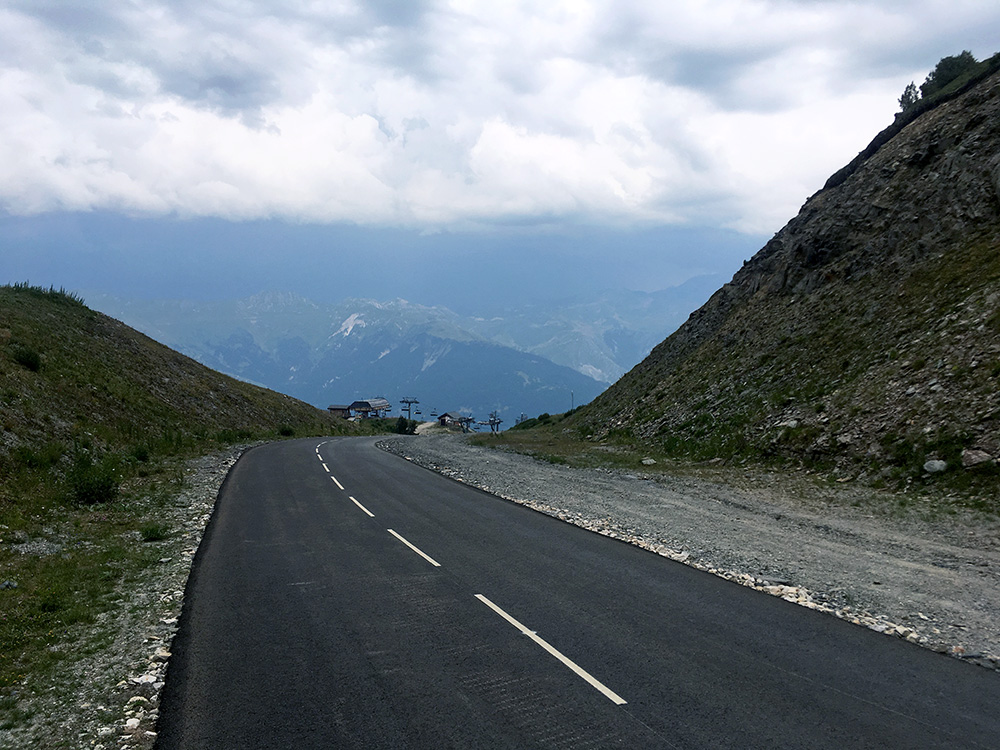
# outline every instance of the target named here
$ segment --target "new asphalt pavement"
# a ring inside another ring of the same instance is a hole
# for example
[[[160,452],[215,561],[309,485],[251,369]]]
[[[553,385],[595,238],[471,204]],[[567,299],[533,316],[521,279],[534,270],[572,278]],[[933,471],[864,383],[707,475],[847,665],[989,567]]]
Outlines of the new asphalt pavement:
[[[240,459],[225,482],[194,565],[161,701],[157,746],[160,750],[295,748],[996,748],[1000,743],[1000,675],[783,601],[467,487],[377,449],[372,438],[291,440],[255,448]]]

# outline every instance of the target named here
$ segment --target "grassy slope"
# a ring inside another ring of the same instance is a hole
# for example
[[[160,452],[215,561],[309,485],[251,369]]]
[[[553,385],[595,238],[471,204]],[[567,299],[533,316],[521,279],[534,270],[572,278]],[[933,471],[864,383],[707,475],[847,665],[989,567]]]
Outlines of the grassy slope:
[[[37,448],[52,440],[69,444],[86,436],[103,449],[120,450],[144,446],[147,450],[174,453],[179,447],[201,445],[207,440],[240,431],[257,435],[284,427],[327,430],[332,422],[324,412],[290,398],[216,373],[110,318],[89,309],[70,296],[31,289],[0,287],[0,341],[7,340],[0,350],[0,397],[3,410],[4,448],[0,448],[0,457],[19,446]],[[25,350],[39,354],[41,367],[35,372],[15,360]]]
[[[84,306],[80,300],[64,293],[20,286],[0,288],[0,567],[0,580],[17,584],[0,589],[0,713],[4,724],[16,720],[17,692],[28,674],[36,678],[54,670],[72,649],[52,650],[51,643],[73,638],[74,625],[90,623],[110,607],[115,588],[155,561],[156,554],[135,541],[172,533],[157,522],[157,510],[179,488],[179,460],[237,442],[375,429],[373,425],[356,426],[289,397],[221,375]],[[19,554],[14,547],[26,542],[59,544],[60,554]]]

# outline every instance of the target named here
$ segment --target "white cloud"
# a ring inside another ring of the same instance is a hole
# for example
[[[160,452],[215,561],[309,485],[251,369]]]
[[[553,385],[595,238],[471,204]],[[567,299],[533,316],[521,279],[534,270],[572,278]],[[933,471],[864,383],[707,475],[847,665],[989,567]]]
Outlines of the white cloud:
[[[703,223],[762,233],[777,229],[812,192],[890,122],[904,84],[925,74],[939,57],[970,48],[981,58],[995,50],[975,47],[999,36],[1000,12],[972,2],[861,2],[770,0],[643,2],[486,3],[469,0],[434,3],[236,3],[224,1],[97,3],[72,11],[55,1],[22,0],[0,11],[0,208],[15,214],[107,208],[132,212],[404,225],[431,229],[457,225],[566,220],[618,223]]]

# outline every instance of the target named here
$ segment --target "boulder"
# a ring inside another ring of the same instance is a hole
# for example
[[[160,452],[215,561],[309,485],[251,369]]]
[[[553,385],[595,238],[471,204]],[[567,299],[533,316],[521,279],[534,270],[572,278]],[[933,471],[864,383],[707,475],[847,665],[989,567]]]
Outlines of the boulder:
[[[932,459],[925,462],[923,466],[924,471],[931,474],[943,472],[947,469],[947,462],[939,459]]]
[[[988,453],[979,449],[966,449],[962,451],[961,459],[963,467],[968,469],[981,467],[996,464],[996,460]]]

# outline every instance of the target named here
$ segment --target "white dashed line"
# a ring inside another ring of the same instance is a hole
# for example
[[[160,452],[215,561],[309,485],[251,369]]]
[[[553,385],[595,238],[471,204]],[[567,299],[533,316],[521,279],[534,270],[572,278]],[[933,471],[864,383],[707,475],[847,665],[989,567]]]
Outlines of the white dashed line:
[[[349,499],[355,503],[358,507],[370,517],[374,517],[374,514],[372,513],[364,506],[357,500],[353,496],[349,496]]]
[[[392,529],[387,529],[387,531],[407,546],[434,566],[437,567],[441,567],[440,563],[436,562],[434,559],[427,555]]]
[[[525,635],[526,635],[579,676],[617,705],[624,705],[626,701],[599,681],[570,659],[562,654],[534,632],[530,630],[480,593],[474,596],[481,601]]]
[[[336,478],[336,477],[331,474],[330,476],[333,481],[341,490],[342,490],[346,489],[341,484]]]
[[[325,462],[321,462],[323,467],[325,471],[330,472],[330,470]]]

